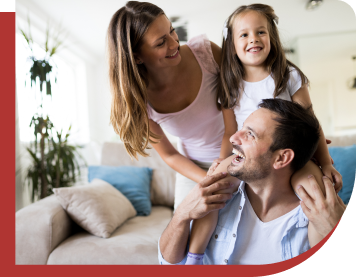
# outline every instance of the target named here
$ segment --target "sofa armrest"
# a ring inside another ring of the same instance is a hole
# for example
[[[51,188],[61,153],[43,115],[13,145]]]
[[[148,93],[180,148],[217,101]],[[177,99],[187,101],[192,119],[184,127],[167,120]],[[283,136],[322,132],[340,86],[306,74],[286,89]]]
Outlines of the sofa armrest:
[[[74,224],[60,204],[54,195],[52,195],[28,206],[20,210],[16,214],[16,264],[47,264],[47,260],[50,254],[56,246],[57,246],[64,240],[71,235],[72,228]]]

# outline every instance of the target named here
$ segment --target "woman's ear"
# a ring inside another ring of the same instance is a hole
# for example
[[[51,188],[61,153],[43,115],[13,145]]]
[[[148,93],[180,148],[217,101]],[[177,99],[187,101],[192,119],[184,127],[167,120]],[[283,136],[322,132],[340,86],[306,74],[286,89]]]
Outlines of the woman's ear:
[[[142,64],[143,62],[136,53],[135,55],[134,53],[134,57],[136,64]]]
[[[291,163],[294,158],[294,151],[291,149],[284,149],[276,151],[276,157],[273,166],[276,170],[281,169],[285,167]]]

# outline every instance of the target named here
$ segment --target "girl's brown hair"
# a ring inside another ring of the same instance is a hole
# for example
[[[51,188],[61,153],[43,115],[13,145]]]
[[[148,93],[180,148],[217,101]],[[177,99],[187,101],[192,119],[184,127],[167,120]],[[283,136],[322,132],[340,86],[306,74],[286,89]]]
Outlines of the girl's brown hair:
[[[115,131],[123,142],[129,155],[137,159],[137,154],[144,156],[149,156],[144,150],[148,148],[148,143],[154,143],[152,139],[157,139],[160,137],[149,130],[149,120],[147,110],[147,93],[146,91],[148,83],[147,76],[147,70],[143,64],[137,64],[135,60],[134,53],[139,53],[141,47],[143,42],[143,38],[150,24],[160,15],[164,14],[163,10],[151,3],[134,1],[128,1],[126,5],[117,11],[113,16],[110,22],[107,33],[107,42],[109,69],[109,75],[112,98],[110,121]]]
[[[265,63],[274,80],[275,84],[274,97],[278,96],[286,89],[290,74],[290,67],[294,67],[300,76],[302,81],[302,85],[309,83],[308,79],[298,67],[288,60],[287,60],[279,37],[279,33],[276,24],[278,18],[275,14],[273,8],[267,5],[261,4],[252,4],[247,6],[245,5],[238,8],[228,17],[226,24],[228,29],[227,32],[227,39],[223,39],[222,50],[222,56],[220,76],[220,80],[218,86],[217,100],[219,101],[222,108],[227,109],[239,104],[240,97],[243,90],[243,85],[242,81],[245,74],[243,65],[237,55],[235,50],[233,34],[233,25],[234,21],[238,16],[251,11],[257,12],[266,17],[268,26],[268,30],[270,37],[271,49]]]

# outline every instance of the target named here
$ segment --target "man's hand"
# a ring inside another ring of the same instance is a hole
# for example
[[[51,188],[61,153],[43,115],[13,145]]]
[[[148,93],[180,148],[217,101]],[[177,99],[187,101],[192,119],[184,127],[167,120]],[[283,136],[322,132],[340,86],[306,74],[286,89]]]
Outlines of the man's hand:
[[[224,173],[220,173],[210,176],[208,176],[194,187],[189,193],[178,207],[175,213],[175,216],[179,216],[181,220],[191,220],[198,219],[203,217],[212,211],[216,210],[221,209],[226,206],[224,202],[232,197],[232,193],[220,194],[213,194],[216,192],[223,189],[231,188],[233,186],[228,182],[217,182],[228,175],[225,171]]]
[[[337,195],[329,178],[324,175],[323,180],[325,186],[326,194],[325,198],[313,175],[308,177],[310,182],[312,191],[306,192],[304,188],[300,185],[297,189],[298,194],[302,200],[301,205],[303,211],[313,225],[315,231],[319,233],[323,238],[334,228],[339,221],[345,210],[346,206],[338,195]]]

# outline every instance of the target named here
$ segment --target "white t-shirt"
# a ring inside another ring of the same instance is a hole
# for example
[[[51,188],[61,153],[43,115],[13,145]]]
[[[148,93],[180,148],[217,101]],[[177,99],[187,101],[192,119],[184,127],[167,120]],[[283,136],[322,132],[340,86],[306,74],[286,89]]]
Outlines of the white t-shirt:
[[[235,118],[238,125],[238,131],[242,128],[244,122],[251,113],[258,109],[258,105],[262,99],[274,98],[273,96],[275,88],[274,80],[270,74],[267,78],[258,82],[249,82],[243,81],[243,86],[244,90],[241,96],[240,100],[239,105],[235,106],[234,109]],[[293,68],[291,68],[289,81],[288,81],[286,90],[281,93],[277,98],[291,101],[291,98],[294,94],[301,86],[302,82],[300,76],[297,71]]]
[[[281,240],[290,222],[301,207],[299,206],[282,216],[269,222],[263,222],[258,218],[251,205],[251,204],[246,195],[246,202],[242,211],[239,227],[237,230],[236,237],[235,247],[230,259],[231,264],[269,264],[283,261],[282,260],[282,252]]]

